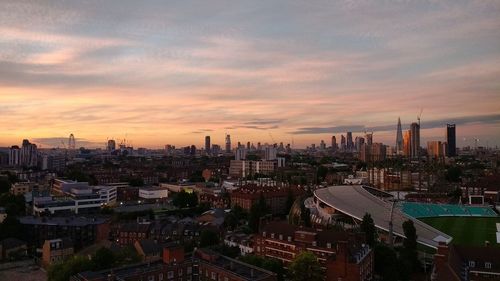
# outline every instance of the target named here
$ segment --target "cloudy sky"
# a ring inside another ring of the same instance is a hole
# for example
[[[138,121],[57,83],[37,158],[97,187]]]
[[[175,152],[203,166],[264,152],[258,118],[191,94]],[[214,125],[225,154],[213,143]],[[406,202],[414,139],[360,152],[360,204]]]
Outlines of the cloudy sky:
[[[211,135],[213,143],[223,143],[225,133],[231,134],[233,141],[293,142],[297,148],[352,130],[355,136],[367,130],[375,131],[375,140],[394,145],[397,117],[401,117],[404,127],[415,120],[422,108],[423,141],[444,138],[444,127],[447,122],[457,123],[458,145],[472,144],[475,137],[483,144],[500,145],[500,1],[440,1],[292,1],[135,1],[14,1],[0,0],[0,146],[19,144],[23,138],[29,138],[45,146],[60,145],[58,138],[74,134],[81,144],[102,146],[108,138],[127,139],[135,146],[161,147],[166,144],[183,145],[192,144],[201,145],[205,135]]]

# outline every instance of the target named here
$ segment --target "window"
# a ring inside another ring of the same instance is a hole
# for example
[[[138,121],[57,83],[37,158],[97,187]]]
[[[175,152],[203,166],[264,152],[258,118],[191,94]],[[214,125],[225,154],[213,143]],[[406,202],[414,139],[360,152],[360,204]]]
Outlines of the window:
[[[216,279],[217,275],[215,272],[211,272],[211,278],[212,280],[216,280],[217,278]]]
[[[271,233],[271,238],[274,239],[274,233]]]
[[[283,235],[281,233],[279,236],[280,241],[281,240],[283,240]]]
[[[167,276],[168,279],[173,279],[174,277],[174,272],[172,271],[168,271]]]
[[[187,274],[191,274],[192,272],[192,267],[188,266],[190,267],[187,267]]]
[[[181,267],[178,271],[178,276],[182,276],[183,274],[183,270]]]
[[[492,264],[490,263],[492,262],[485,262],[485,268],[487,269],[491,269]]]
[[[154,281],[155,280],[154,276],[148,276],[148,281]]]
[[[292,241],[292,237],[290,236],[288,236],[288,242],[291,242]]]
[[[474,266],[475,268],[475,262],[473,261],[469,261],[469,267],[473,268]]]
[[[163,273],[160,273],[158,277],[158,279],[159,281],[163,281]]]
[[[330,249],[331,249],[331,243],[327,243],[327,248]]]

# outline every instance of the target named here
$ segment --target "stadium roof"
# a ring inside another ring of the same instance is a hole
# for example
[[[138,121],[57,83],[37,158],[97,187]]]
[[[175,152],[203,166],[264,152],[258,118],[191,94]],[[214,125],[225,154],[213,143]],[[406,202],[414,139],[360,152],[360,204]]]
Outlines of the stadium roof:
[[[316,190],[315,195],[319,200],[341,212],[361,221],[365,213],[369,213],[373,219],[376,227],[385,231],[389,232],[389,225],[391,206],[391,202],[385,201],[373,195],[360,185],[355,185],[351,186],[334,186]],[[417,242],[430,247],[437,248],[439,242],[450,242],[452,238],[448,235],[420,221],[405,215],[396,207],[393,213],[393,230],[394,234],[401,237],[405,237],[402,226],[403,222],[410,219],[414,222],[418,238]]]

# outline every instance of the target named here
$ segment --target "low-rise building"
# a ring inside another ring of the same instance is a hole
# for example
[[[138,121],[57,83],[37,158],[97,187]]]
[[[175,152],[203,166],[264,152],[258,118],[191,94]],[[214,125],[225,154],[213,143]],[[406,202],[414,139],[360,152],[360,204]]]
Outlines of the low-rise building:
[[[266,203],[272,214],[284,214],[287,212],[286,207],[286,202],[290,191],[295,198],[304,194],[305,190],[297,186],[274,185],[272,186],[258,185],[252,184],[243,186],[236,190],[232,191],[230,195],[231,201],[231,208],[237,205],[249,212],[253,205],[259,201],[261,195],[266,199]]]
[[[8,238],[1,241],[0,242],[0,260],[7,260],[14,259],[18,257],[22,257],[27,256],[27,244],[25,241],[15,238]]]
[[[227,281],[275,281],[277,277],[275,273],[244,263],[240,261],[226,257],[212,251],[203,249],[195,251],[194,255],[190,256],[185,255],[183,247],[179,245],[170,245],[162,249],[162,259],[157,261],[127,266],[100,271],[87,271],[79,273],[71,277],[70,281],[134,281],[138,280],[159,281],[173,280],[182,281],[214,280]]]
[[[73,242],[68,238],[60,238],[56,239],[46,240],[45,241],[42,248],[42,263],[45,268],[51,265],[63,262],[74,255],[74,249]]]
[[[484,247],[470,246],[447,245],[441,242],[434,258],[434,266],[430,280],[438,281],[493,280],[500,280],[500,248],[488,246]]]
[[[365,237],[361,234],[351,233],[341,231],[325,230],[318,230],[313,228],[299,227],[283,222],[277,222],[273,221],[262,226],[258,234],[254,236],[254,254],[264,257],[274,258],[280,260],[286,265],[290,264],[295,258],[299,254],[304,251],[312,252],[317,258],[322,267],[326,269],[328,280],[361,280],[370,280],[373,276],[374,263],[373,260],[373,252],[368,245],[364,244]]]
[[[57,239],[61,237],[66,237],[72,240],[76,251],[77,250],[103,240],[109,240],[110,226],[107,220],[99,218],[73,217],[44,217],[27,216],[19,218],[19,220],[24,230],[20,234],[30,247],[41,248],[47,239],[48,240]]]
[[[139,189],[139,198],[143,199],[147,201],[160,201],[164,200],[168,198],[169,192],[167,188],[157,187],[142,187],[140,188]]]

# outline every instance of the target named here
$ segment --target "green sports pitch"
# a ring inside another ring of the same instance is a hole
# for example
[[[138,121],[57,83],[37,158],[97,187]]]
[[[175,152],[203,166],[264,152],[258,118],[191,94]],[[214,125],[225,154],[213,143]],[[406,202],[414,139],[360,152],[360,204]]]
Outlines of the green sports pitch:
[[[496,223],[500,223],[500,217],[433,217],[429,218],[420,218],[421,221],[453,237],[452,244],[462,245],[479,246],[484,245],[485,241],[489,241],[490,245],[500,247],[500,244],[496,243]]]

